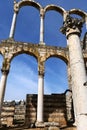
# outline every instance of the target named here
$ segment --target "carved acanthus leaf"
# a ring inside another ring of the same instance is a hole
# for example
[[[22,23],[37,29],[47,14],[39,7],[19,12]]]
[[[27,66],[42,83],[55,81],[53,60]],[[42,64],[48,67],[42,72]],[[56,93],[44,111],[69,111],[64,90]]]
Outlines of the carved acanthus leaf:
[[[67,15],[66,19],[63,24],[63,27],[60,28],[60,30],[63,34],[67,34],[65,33],[69,32],[70,29],[74,29],[74,31],[77,27],[81,33],[82,24],[83,26],[84,20],[82,19],[74,18],[69,15]]]

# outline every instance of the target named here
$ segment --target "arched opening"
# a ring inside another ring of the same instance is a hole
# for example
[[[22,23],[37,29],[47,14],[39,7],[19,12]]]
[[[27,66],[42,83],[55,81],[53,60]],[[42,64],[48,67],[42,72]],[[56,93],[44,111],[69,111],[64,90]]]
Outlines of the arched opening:
[[[63,93],[67,88],[68,90],[68,85],[67,74],[67,70],[66,63],[60,59],[53,57],[49,58],[46,62],[45,69],[46,67],[45,73],[46,71],[45,76],[45,80],[46,78],[45,83],[45,93],[51,94],[52,93]]]
[[[26,94],[31,93],[29,94],[36,93],[37,93],[37,63],[35,59],[35,58],[25,54],[21,54],[17,56],[12,60],[12,61],[10,70],[8,78],[7,86],[6,90],[5,99],[10,100],[22,100],[26,98]],[[17,94],[16,92],[17,90]]]
[[[9,33],[9,32],[11,24],[13,13],[13,1],[7,2],[9,1],[4,1],[6,2],[1,2],[0,7],[1,11],[0,12],[1,21],[0,19],[0,41],[3,39],[8,39],[9,35],[8,37]]]
[[[40,20],[39,11],[35,8],[31,6],[27,6],[20,8],[20,10],[18,16],[16,27],[16,29],[15,36],[14,36],[17,41],[19,40],[20,41],[24,42],[39,43],[39,38],[40,28],[39,30],[40,26]]]
[[[45,17],[45,26],[44,33],[45,31],[44,35],[44,39],[46,44],[47,45],[57,46],[66,47],[66,38],[60,31],[60,29],[63,25],[63,16],[60,15],[57,11],[51,10],[49,11],[47,11]]]
[[[46,94],[44,101],[45,99],[44,108],[44,117],[45,121],[51,122],[55,122],[59,123],[60,126],[66,125],[67,123],[67,115],[66,96],[65,92],[68,88],[67,71],[66,63],[63,63],[65,62],[55,57],[53,57],[49,58],[46,62],[46,68],[45,72],[46,70],[45,77],[45,96]]]
[[[15,125],[24,124],[25,122],[25,117],[26,111],[25,107],[26,107],[27,94],[33,95],[31,94],[37,94],[37,86],[38,88],[37,79],[38,81],[37,76],[38,76],[37,71],[37,63],[35,58],[31,56],[25,54],[21,54],[17,56],[12,60],[10,72],[8,76],[7,86],[6,89],[5,96],[5,100],[9,102],[7,103],[10,103],[11,107],[14,108],[13,124]]]

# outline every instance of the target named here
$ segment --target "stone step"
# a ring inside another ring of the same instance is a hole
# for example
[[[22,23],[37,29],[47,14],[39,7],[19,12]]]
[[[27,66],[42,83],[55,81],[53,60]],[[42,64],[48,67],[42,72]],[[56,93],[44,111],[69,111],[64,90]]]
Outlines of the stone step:
[[[30,129],[26,128],[20,128],[22,127],[18,128],[20,127],[16,128],[12,127],[14,128],[8,128],[2,127],[4,128],[0,128],[0,130],[49,130],[49,128],[28,128]],[[58,130],[76,130],[76,128],[74,127],[68,127],[66,128],[62,128]],[[52,129],[55,130],[57,129]]]
[[[60,130],[77,130],[76,127],[68,127],[67,128],[63,128]]]

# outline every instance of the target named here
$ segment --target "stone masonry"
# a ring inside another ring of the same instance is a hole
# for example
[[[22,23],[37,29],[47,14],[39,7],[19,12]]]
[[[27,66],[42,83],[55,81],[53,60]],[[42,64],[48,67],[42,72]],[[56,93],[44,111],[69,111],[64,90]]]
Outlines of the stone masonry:
[[[16,101],[7,102],[5,101],[3,105],[2,111],[2,115],[1,122],[2,120],[2,125],[10,126],[14,126],[19,124],[20,126],[20,124],[24,125],[28,127],[35,127],[37,111],[37,95],[35,94],[27,94],[26,99],[26,103],[25,101],[21,101],[15,102]],[[71,119],[74,120],[73,118],[72,109],[70,99],[67,99],[67,96],[66,91],[65,93],[59,94],[44,95],[44,122],[47,123],[47,122],[54,123],[59,123],[60,127],[67,126],[68,121],[70,124]]]
[[[5,101],[3,104],[1,116],[1,121],[2,125],[9,127],[10,125],[10,127],[15,125],[18,124],[23,124],[25,120],[25,102],[23,101],[16,101],[18,102],[14,101]]]
[[[66,116],[68,115],[66,113],[70,114],[70,108],[71,106],[66,102],[64,98],[60,98],[60,96],[58,95],[50,95],[51,99],[47,98],[44,95],[44,84],[45,68],[45,64],[46,60],[52,57],[56,57],[61,59],[65,62],[67,66],[68,73],[69,90],[72,91],[73,105],[74,111],[75,123],[77,130],[83,130],[81,129],[87,130],[87,44],[86,46],[87,40],[87,32],[85,32],[82,42],[80,36],[81,36],[83,24],[85,23],[87,30],[87,13],[79,9],[76,9],[66,10],[59,6],[51,4],[44,7],[35,1],[33,0],[22,0],[18,1],[14,0],[14,12],[12,22],[8,39],[1,41],[0,46],[0,53],[3,57],[3,61],[1,71],[2,73],[0,83],[0,117],[1,119],[1,115],[4,98],[6,85],[9,72],[10,72],[10,68],[11,62],[13,58],[20,54],[27,54],[35,57],[38,63],[38,95],[34,100],[31,96],[31,99],[26,100],[26,106],[29,106],[30,112],[32,113],[28,113],[28,107],[26,107],[26,113],[27,113],[25,118],[26,122],[26,124],[31,125],[31,123],[37,122],[37,124],[42,124],[42,122],[48,121],[58,121],[61,126],[67,124],[66,122],[67,120],[71,122],[73,121],[73,120],[72,116]],[[40,28],[39,32],[40,32],[39,36],[40,38],[38,43],[29,43],[17,41],[15,41],[14,36],[16,27],[17,17],[20,10],[20,9],[25,6],[32,6],[38,10],[40,18],[39,17]],[[61,28],[60,26],[60,30],[66,37],[67,43],[66,47],[53,46],[47,45],[46,44],[44,40],[44,21],[46,12],[50,10],[52,10],[56,11],[61,14],[63,18],[62,22],[63,24]],[[57,102],[61,101],[61,105],[57,106],[56,99],[58,100]],[[50,104],[46,103],[44,103],[48,101],[48,99]],[[14,112],[13,108],[11,108],[12,110],[10,111]],[[77,17],[73,16],[74,13]],[[67,96],[68,100],[70,97]],[[53,97],[58,96],[57,98]],[[30,108],[33,108],[33,110],[31,109]],[[53,99],[54,98],[54,100],[50,100]],[[50,113],[50,115],[47,114]],[[72,103],[71,99],[70,100]],[[57,113],[55,112],[58,111]],[[47,113],[46,115],[44,114]]]
[[[59,123],[59,126],[67,126],[68,121],[70,123],[69,121],[71,121],[72,124],[74,120],[73,117],[72,109],[74,108],[71,107],[71,103],[69,103],[70,99],[68,100],[66,100],[66,93],[61,93],[63,94],[58,94],[44,95],[44,113],[43,111],[44,118],[44,122],[50,122]],[[30,127],[35,125],[36,121],[37,103],[37,96],[36,94],[30,95],[32,94],[28,94],[26,98],[26,110],[25,121],[26,125]],[[68,109],[69,107],[70,111],[68,112],[67,108]],[[70,118],[70,120],[68,120],[68,115]]]

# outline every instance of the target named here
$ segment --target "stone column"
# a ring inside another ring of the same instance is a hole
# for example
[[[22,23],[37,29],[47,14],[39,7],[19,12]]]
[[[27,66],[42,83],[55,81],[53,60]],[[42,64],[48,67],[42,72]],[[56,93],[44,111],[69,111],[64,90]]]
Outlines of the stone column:
[[[13,19],[12,18],[12,23],[10,31],[9,38],[13,38],[14,36],[15,28],[16,22],[17,14],[18,13],[14,12]]]
[[[37,124],[40,128],[42,125],[44,120],[43,119],[43,103],[44,89],[44,69],[43,71],[44,66],[41,67],[42,64],[39,64],[40,68],[39,67],[38,78],[38,92],[37,105]],[[41,125],[41,126],[40,127],[40,125]]]
[[[15,1],[14,3],[14,13],[11,26],[9,37],[9,38],[13,38],[14,36],[16,23],[17,19],[17,15],[19,10],[18,3],[17,5]]]
[[[2,73],[0,84],[0,111],[2,106],[2,105],[4,97],[5,90],[7,78],[8,73],[4,71]]]
[[[4,60],[3,65],[1,70],[2,72],[2,74],[0,82],[0,126],[1,124],[1,115],[2,107],[4,99],[5,91],[7,78],[9,72],[10,64],[8,63]]]
[[[76,116],[77,130],[83,130],[81,129],[87,130],[87,85],[86,87],[85,83],[87,79],[86,78],[86,74],[84,62],[81,48],[80,39],[79,37],[81,32],[81,28],[83,23],[83,21],[84,20],[75,18],[68,16],[66,18],[66,22],[65,20],[64,25],[61,29],[61,30],[65,35],[66,33],[67,39],[67,41],[69,49],[70,65],[71,74],[72,78],[72,87],[73,99],[75,111],[76,112],[75,114]]]
[[[40,44],[44,44],[44,10],[42,8],[40,11]]]
[[[38,78],[38,98],[37,111],[37,122],[43,122],[43,102],[44,88],[44,76],[43,75],[39,75]]]

